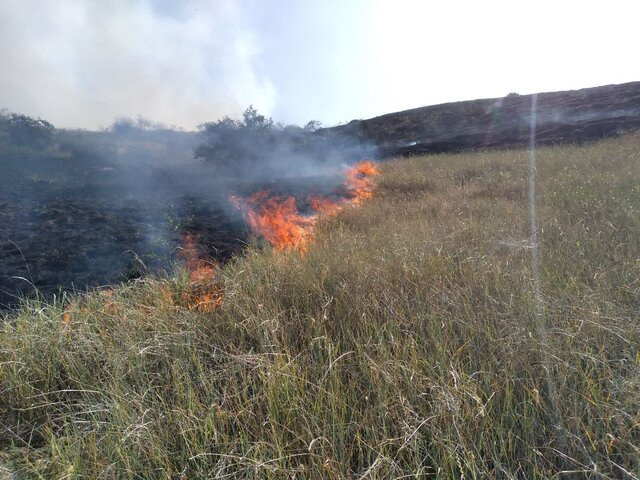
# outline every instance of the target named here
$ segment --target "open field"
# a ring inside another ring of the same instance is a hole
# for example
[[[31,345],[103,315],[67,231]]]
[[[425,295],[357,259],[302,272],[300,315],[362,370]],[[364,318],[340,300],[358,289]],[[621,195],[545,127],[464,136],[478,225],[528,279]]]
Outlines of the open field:
[[[321,222],[305,255],[252,248],[217,272],[223,305],[213,311],[192,309],[193,286],[186,271],[164,279],[148,278],[108,291],[46,303],[30,302],[5,322],[0,329],[0,474],[31,478],[640,478],[640,134],[636,134],[587,146],[546,147],[538,151],[538,208],[540,232],[540,303],[532,280],[528,188],[528,151],[520,150],[415,157],[382,164],[374,198]]]

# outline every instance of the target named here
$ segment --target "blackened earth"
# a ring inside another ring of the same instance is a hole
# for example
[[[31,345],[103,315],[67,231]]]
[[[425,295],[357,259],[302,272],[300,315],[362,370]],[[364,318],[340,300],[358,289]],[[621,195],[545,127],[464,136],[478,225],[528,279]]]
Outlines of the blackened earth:
[[[242,217],[228,202],[226,189],[218,185],[211,170],[188,157],[177,165],[152,166],[108,160],[88,154],[50,152],[31,155],[22,154],[0,157],[0,309],[15,306],[21,297],[38,295],[48,298],[63,291],[78,290],[121,282],[149,273],[161,274],[173,268],[180,259],[180,250],[185,233],[197,238],[203,256],[223,262],[242,249],[249,236]]]
[[[323,174],[301,178],[251,180],[218,178],[214,168],[193,158],[192,145],[187,140],[170,154],[160,154],[151,141],[124,142],[128,154],[117,153],[100,145],[94,133],[92,138],[84,140],[85,149],[60,150],[61,141],[45,151],[23,151],[0,155],[0,310],[15,307],[21,298],[38,296],[48,299],[67,291],[82,291],[88,288],[115,284],[149,274],[166,274],[182,263],[181,250],[186,235],[196,239],[201,257],[224,263],[244,249],[251,237],[241,213],[229,201],[229,195],[247,196],[258,190],[268,190],[274,195],[291,195],[299,199],[299,208],[304,211],[309,195],[339,195],[343,175],[334,169]],[[112,138],[108,141],[121,149],[123,143]]]

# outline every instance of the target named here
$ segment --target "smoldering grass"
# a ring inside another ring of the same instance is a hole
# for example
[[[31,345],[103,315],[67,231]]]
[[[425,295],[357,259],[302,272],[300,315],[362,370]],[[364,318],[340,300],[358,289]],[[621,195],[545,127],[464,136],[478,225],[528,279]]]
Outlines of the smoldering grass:
[[[503,151],[419,157],[385,164],[373,199],[320,223],[306,256],[252,246],[218,273],[224,299],[221,308],[204,314],[183,300],[191,287],[188,274],[178,271],[166,278],[147,278],[104,292],[67,296],[55,303],[26,304],[1,326],[0,347],[0,468],[21,477],[156,478],[485,478],[640,477],[640,325],[640,235],[640,138],[637,134],[588,146],[549,147],[538,150],[541,286],[548,341],[540,346],[535,334],[536,308],[531,275],[526,196],[527,151]],[[558,398],[554,407],[546,380],[552,377]]]

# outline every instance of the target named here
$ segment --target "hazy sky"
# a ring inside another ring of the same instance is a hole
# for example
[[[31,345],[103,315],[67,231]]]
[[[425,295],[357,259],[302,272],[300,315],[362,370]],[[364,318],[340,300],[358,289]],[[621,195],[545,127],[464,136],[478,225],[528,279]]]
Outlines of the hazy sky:
[[[151,120],[188,129],[226,115],[238,116],[250,103],[279,122],[303,124],[314,118],[328,125],[414,107],[458,100],[587,87],[640,80],[640,65],[638,61],[640,0],[579,1],[545,0],[531,1],[307,0],[0,0],[0,108],[46,118],[59,127],[96,128],[110,124],[116,117],[141,115]]]

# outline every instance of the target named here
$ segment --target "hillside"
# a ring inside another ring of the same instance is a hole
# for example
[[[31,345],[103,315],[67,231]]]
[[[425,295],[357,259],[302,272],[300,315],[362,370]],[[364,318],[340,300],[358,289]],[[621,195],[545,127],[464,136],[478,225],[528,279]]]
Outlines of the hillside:
[[[321,134],[330,137],[334,135],[358,138],[361,142],[376,145],[380,150],[381,157],[427,153],[452,152],[479,148],[523,146],[528,144],[531,113],[532,95],[511,94],[503,98],[485,99],[442,104],[393,113],[366,120],[355,120],[345,125],[321,130]],[[640,81],[578,90],[537,94],[537,140],[539,144],[558,144],[591,141],[617,135],[640,128]]]
[[[540,299],[532,281],[530,236],[528,150],[507,150],[414,157],[382,164],[373,197],[320,220],[306,246],[306,252],[253,247],[221,268],[201,265],[206,279],[181,270],[165,278],[146,277],[123,286],[82,296],[67,295],[52,302],[29,301],[0,326],[0,474],[20,478],[529,478],[636,478],[640,476],[640,289],[640,134],[584,145],[544,147],[538,150],[538,206],[540,230]],[[216,301],[201,309],[198,298],[208,295]]]

